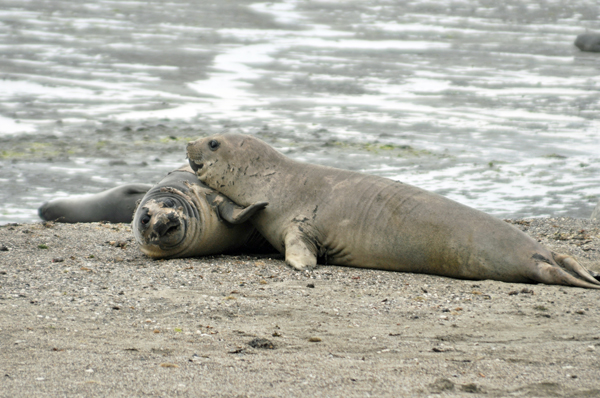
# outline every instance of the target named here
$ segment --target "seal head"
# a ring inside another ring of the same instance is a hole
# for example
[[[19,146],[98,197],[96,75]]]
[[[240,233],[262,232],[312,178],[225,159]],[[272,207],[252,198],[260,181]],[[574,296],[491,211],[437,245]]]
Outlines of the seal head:
[[[260,251],[266,246],[266,242],[247,221],[253,214],[267,206],[266,202],[256,203],[248,207],[239,206],[221,194],[199,182],[189,166],[185,166],[171,173],[145,195],[135,212],[132,224],[132,230],[142,252],[153,258],[175,258],[199,256],[235,251],[242,248],[252,251]]]

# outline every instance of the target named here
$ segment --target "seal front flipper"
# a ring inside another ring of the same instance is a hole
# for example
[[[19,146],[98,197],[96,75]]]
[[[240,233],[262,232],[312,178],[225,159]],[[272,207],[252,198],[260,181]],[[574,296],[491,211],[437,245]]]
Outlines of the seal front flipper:
[[[300,226],[291,226],[288,231],[285,237],[285,260],[287,264],[298,270],[302,270],[311,269],[315,267],[317,263],[317,254],[316,247],[314,244],[302,230]]]
[[[240,224],[245,222],[258,211],[264,209],[268,204],[268,202],[257,202],[247,207],[239,206],[228,198],[221,194],[216,193],[207,195],[207,198],[209,202],[217,211],[218,216],[224,220],[232,224]]]

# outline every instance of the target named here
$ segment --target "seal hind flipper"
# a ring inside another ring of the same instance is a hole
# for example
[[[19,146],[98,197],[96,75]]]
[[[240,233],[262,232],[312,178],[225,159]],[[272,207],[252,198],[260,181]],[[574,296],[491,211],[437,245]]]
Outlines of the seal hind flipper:
[[[598,274],[594,275],[587,270],[581,265],[572,257],[567,255],[552,252],[552,254],[555,261],[560,265],[578,275],[583,279],[590,283],[600,285],[600,281],[598,279]]]
[[[536,261],[533,266],[533,271],[531,277],[534,281],[547,284],[557,284],[574,286],[579,287],[600,289],[600,282],[595,278],[582,266],[572,257],[562,254],[552,253],[554,262],[535,254],[532,258]]]

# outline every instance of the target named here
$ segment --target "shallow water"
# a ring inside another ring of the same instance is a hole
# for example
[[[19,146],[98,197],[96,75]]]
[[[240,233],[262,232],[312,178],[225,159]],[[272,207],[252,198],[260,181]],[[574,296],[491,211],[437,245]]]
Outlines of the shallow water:
[[[600,54],[579,52],[572,44],[577,34],[600,29],[600,7],[596,1],[466,1],[288,1],[261,3],[250,1],[96,1],[92,2],[0,0],[0,223],[37,221],[37,206],[50,198],[104,190],[123,183],[158,181],[167,172],[184,163],[186,141],[227,128],[259,136],[294,158],[381,175],[437,192],[500,217],[561,216],[588,217],[600,196],[600,147],[598,111],[600,107]]]

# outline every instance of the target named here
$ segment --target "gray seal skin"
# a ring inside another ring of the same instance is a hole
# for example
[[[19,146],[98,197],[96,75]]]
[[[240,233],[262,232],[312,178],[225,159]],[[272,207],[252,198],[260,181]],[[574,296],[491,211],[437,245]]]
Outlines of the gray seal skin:
[[[113,223],[128,223],[132,221],[132,217],[137,204],[152,187],[150,184],[127,184],[94,194],[73,197],[54,199],[44,203],[38,210],[39,217],[43,220],[67,223],[90,222],[96,222],[105,221]]]
[[[294,161],[255,137],[233,134],[212,136],[189,143],[187,149],[189,163],[201,181],[243,206],[260,201],[268,201],[270,205],[249,220],[275,248],[284,254],[288,265],[300,270],[316,266],[317,259],[329,264],[431,274],[466,279],[490,279],[511,282],[558,284],[600,289],[600,282],[571,257],[552,252],[518,229],[496,218],[433,193],[405,184],[376,176]]]
[[[574,45],[582,51],[589,52],[600,52],[600,34],[590,33],[578,35],[574,43]]]
[[[171,173],[146,193],[133,216],[132,229],[136,240],[142,252],[153,258],[177,258],[199,256],[235,251],[268,252],[270,247],[251,224],[246,222],[249,217],[266,206],[267,202],[259,202],[244,208],[237,205],[221,194],[199,182],[191,168],[187,165]]]

